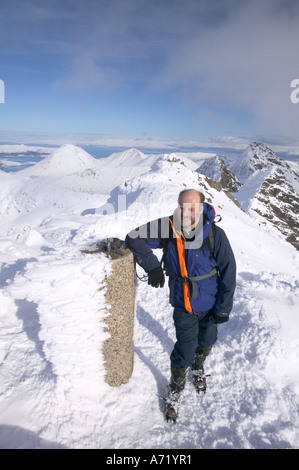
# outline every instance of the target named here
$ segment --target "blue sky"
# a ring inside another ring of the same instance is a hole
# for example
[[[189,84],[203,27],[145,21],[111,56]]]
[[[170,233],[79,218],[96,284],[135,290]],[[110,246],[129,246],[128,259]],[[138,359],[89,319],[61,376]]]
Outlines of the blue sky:
[[[203,142],[261,140],[299,147],[299,105],[291,102],[291,81],[299,77],[299,2],[291,0],[0,0],[0,79],[5,83],[5,102],[0,104],[0,137],[19,132],[34,134],[92,134],[105,138],[124,138],[186,142]]]

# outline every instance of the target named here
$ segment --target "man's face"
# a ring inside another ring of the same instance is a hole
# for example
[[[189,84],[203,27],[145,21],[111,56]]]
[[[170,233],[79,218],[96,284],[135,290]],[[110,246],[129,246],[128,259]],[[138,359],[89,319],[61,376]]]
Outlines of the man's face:
[[[203,211],[203,205],[200,201],[198,193],[191,191],[184,195],[179,207],[181,215],[181,221],[182,225],[185,230],[190,231],[194,229],[200,218],[200,216]]]

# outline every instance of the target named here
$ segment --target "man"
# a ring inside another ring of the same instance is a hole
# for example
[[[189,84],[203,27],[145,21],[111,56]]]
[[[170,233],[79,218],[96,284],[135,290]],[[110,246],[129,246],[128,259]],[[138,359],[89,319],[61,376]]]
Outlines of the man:
[[[174,309],[173,316],[177,340],[170,357],[171,363],[171,379],[166,400],[165,413],[166,419],[175,421],[178,415],[178,408],[185,385],[187,372],[190,367],[193,373],[193,382],[197,391],[206,391],[206,379],[204,371],[204,362],[217,338],[217,325],[227,321],[233,305],[233,298],[236,282],[236,267],[235,258],[225,232],[213,223],[215,216],[213,206],[204,202],[205,198],[203,194],[193,188],[180,192],[178,199],[178,207],[172,216],[162,218],[144,225],[129,233],[126,238],[127,245],[132,251],[137,262],[148,274],[148,284],[156,288],[164,286],[164,274],[162,266],[152,250],[158,248],[164,248],[164,262],[166,275],[169,275],[170,302]]]

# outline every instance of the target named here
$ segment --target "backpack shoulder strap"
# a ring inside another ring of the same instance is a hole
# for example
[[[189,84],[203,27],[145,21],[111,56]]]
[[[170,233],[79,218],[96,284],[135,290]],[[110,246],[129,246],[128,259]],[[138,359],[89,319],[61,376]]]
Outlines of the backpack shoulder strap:
[[[207,241],[210,253],[210,259],[213,259],[214,255],[215,239],[215,237],[216,223],[220,222],[222,219],[221,214],[220,216],[219,214],[215,216],[214,220],[211,225],[211,230],[210,228],[209,235]]]
[[[207,239],[207,244],[209,249],[210,255],[210,259],[213,259],[214,255],[215,237],[215,222],[212,222],[211,227],[209,233],[209,235]]]
[[[164,238],[162,238],[162,242],[163,246],[162,245],[163,253],[161,260],[161,266],[164,271],[165,268],[165,261],[167,249],[168,244],[170,239],[170,235],[172,230],[172,226],[171,221],[173,218],[173,216],[169,216],[169,226],[168,237]]]

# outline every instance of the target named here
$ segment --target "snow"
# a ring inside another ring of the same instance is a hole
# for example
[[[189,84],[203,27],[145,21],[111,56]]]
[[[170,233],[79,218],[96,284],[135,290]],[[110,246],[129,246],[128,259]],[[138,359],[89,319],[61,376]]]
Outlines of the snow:
[[[256,171],[252,174],[248,176],[248,177],[238,191],[237,198],[244,210],[247,211],[249,210],[256,195],[259,191],[266,178],[271,174],[271,169],[264,169],[262,170]]]
[[[299,384],[298,252],[270,225],[239,209],[224,193],[210,187],[205,178],[194,171],[188,158],[163,155],[152,157],[133,151],[104,159],[99,165],[84,150],[71,146],[63,146],[44,160],[27,170],[11,174],[0,171],[0,299],[1,303],[0,356],[1,380],[0,419],[0,448],[149,449],[229,449],[299,448],[298,424]],[[108,236],[124,238],[128,231],[154,217],[171,213],[175,209],[177,194],[186,187],[201,187],[222,217],[221,225],[230,239],[238,264],[237,285],[234,307],[229,322],[219,326],[219,338],[207,361],[208,391],[201,397],[194,392],[189,376],[177,425],[166,423],[162,414],[164,393],[169,380],[169,358],[175,339],[171,307],[168,303],[168,287],[154,289],[138,280],[136,295],[136,316],[134,334],[134,369],[130,382],[114,389],[104,382],[105,367],[101,350],[106,337],[102,321],[110,309],[105,303],[105,278],[111,271],[110,260],[103,254],[84,254],[81,250]],[[97,183],[87,190],[92,181]]]

